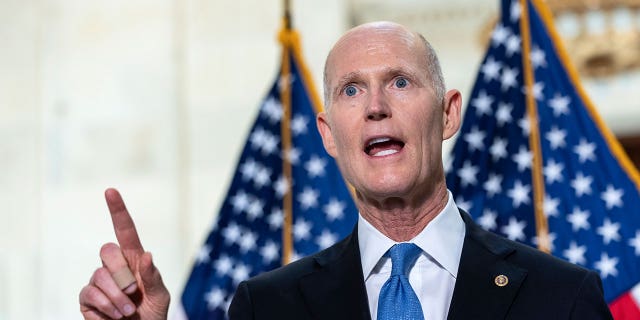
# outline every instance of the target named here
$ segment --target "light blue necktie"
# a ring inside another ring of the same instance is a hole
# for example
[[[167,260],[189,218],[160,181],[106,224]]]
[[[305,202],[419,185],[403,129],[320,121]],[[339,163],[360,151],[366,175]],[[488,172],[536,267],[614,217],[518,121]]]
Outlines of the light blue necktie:
[[[409,280],[407,276],[410,268],[415,262],[422,251],[419,247],[412,243],[400,243],[391,247],[388,252],[392,261],[392,271],[390,277],[383,285],[380,292],[378,304],[377,320],[411,320],[424,319],[421,306],[417,296],[410,285]]]

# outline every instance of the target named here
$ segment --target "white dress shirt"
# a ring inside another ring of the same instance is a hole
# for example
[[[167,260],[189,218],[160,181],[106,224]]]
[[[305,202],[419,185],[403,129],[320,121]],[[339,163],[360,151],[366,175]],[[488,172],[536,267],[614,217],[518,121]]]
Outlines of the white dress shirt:
[[[444,209],[414,238],[407,242],[415,243],[423,252],[409,272],[409,281],[419,300],[426,320],[446,320],[455,285],[465,234],[465,226],[457,207],[452,199],[452,195],[448,190],[448,201]],[[375,228],[360,215],[358,223],[358,233],[359,245],[365,283],[372,320],[376,320],[379,294],[382,287],[389,277],[391,272],[391,259],[383,256],[396,242],[388,238]]]

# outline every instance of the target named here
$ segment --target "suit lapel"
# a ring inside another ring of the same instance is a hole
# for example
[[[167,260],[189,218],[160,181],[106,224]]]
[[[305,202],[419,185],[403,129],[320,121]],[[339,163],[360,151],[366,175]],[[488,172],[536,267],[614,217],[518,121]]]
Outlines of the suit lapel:
[[[361,265],[356,226],[352,234],[340,243],[319,255],[315,258],[317,266],[315,271],[300,280],[300,289],[314,317],[320,319],[361,319],[366,320],[370,319],[368,303]]]
[[[466,225],[466,232],[457,279],[449,312],[448,320],[461,319],[504,319],[515,297],[522,282],[526,278],[527,271],[509,262],[505,258],[514,253],[515,249],[502,239],[483,230],[472,221],[469,215],[461,210],[461,214]]]

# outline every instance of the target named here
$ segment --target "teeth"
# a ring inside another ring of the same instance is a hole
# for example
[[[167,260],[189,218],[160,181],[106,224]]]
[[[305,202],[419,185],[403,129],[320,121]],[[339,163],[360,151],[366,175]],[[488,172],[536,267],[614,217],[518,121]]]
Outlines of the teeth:
[[[376,143],[387,142],[385,141],[389,141],[392,139],[385,137],[381,138],[376,138],[369,142],[367,146],[370,146]]]
[[[384,156],[397,153],[399,151],[392,149],[386,149],[388,150],[383,150],[374,154],[373,155],[373,156],[378,157]]]

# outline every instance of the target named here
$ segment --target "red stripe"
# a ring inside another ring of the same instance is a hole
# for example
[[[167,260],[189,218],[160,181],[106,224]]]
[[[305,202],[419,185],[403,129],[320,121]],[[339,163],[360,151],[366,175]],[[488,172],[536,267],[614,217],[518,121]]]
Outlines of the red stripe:
[[[609,304],[609,307],[613,316],[615,320],[635,320],[640,319],[640,309],[633,298],[629,292],[627,292]]]

